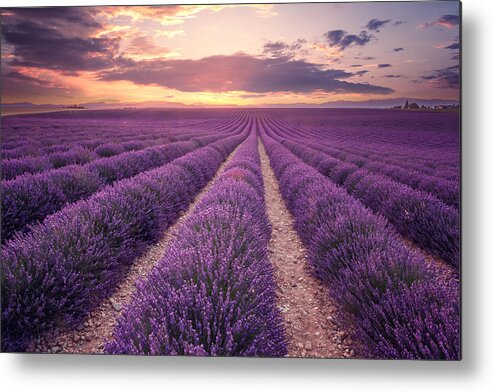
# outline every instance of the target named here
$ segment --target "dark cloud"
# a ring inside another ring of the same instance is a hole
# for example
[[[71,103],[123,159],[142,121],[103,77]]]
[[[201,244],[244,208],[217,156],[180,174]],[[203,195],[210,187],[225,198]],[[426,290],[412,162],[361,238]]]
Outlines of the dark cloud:
[[[2,18],[2,37],[13,55],[13,59],[9,61],[9,65],[42,68],[62,71],[73,74],[81,70],[99,70],[119,63],[124,60],[117,55],[119,44],[119,38],[93,37],[94,32],[98,31],[102,26],[92,18],[92,15],[78,8],[43,8],[31,9],[8,9],[13,15]]]
[[[390,88],[362,83],[352,83],[344,80],[359,74],[338,70],[324,68],[318,65],[299,60],[294,60],[289,57],[267,58],[261,58],[240,53],[229,56],[213,56],[195,60],[153,60],[139,62],[131,66],[109,72],[100,72],[100,79],[109,81],[120,80],[125,80],[144,85],[156,85],[187,92],[212,92],[245,91],[251,93],[289,92],[302,93],[310,93],[318,90],[336,93],[387,94],[394,92]]]
[[[358,67],[362,67],[362,65],[360,64],[354,64],[349,67],[355,68]]]
[[[404,48],[400,47],[396,48],[394,48],[393,51],[396,52],[404,51]]]
[[[35,97],[46,98],[47,96],[52,97],[63,97],[65,98],[79,95],[79,92],[72,88],[61,87],[57,86],[51,86],[48,82],[22,74],[16,71],[13,71],[2,74],[1,78],[2,92],[2,99],[4,99],[8,96],[9,100],[20,102],[25,101],[30,101]]]
[[[95,9],[84,7],[38,7],[34,8],[8,8],[10,16],[4,16],[3,23],[13,23],[21,21],[29,21],[34,22],[42,20],[44,24],[58,28],[69,27],[73,29],[84,29],[86,35],[90,29],[90,31],[102,29],[103,27],[100,23],[96,21],[92,12],[90,11]],[[75,33],[80,33],[80,30]]]
[[[29,76],[24,74],[17,71],[11,71],[1,76],[4,78],[6,78],[21,81],[25,81],[37,84],[43,86],[49,86],[49,82],[45,81],[41,79]]]
[[[331,47],[337,47],[342,50],[343,50],[352,45],[355,46],[363,46],[370,42],[373,36],[368,34],[366,31],[362,31],[357,35],[353,34],[349,34],[343,30],[332,30],[325,33],[324,36]]]
[[[291,44],[281,41],[269,41],[263,45],[263,54],[268,54],[274,57],[293,56],[297,52],[301,50],[307,41],[304,39],[299,39]]]
[[[392,64],[384,63],[382,64],[378,64],[378,68],[385,68],[392,67]]]
[[[393,24],[393,26],[397,26],[401,25],[405,23],[405,21],[399,20],[397,22],[396,20]]]
[[[457,41],[456,43],[453,43],[445,47],[445,49],[456,50],[460,49],[460,45]]]
[[[439,18],[439,19],[432,22],[423,24],[418,27],[426,28],[434,26],[439,26],[448,28],[452,28],[456,26],[460,23],[460,17],[457,15],[444,15]]]
[[[457,41],[450,44],[446,46],[442,46],[443,49],[446,49],[454,51],[452,55],[451,60],[459,60],[460,58],[460,42],[458,41],[459,37],[458,39],[457,37]]]
[[[437,70],[433,70],[430,74],[422,76],[421,79],[423,81],[430,81],[435,87],[440,88],[455,88],[455,89],[460,87],[460,72],[459,65],[455,65],[447,68]]]
[[[372,31],[378,32],[380,28],[381,28],[391,21],[389,20],[391,19],[383,20],[373,19],[369,21],[365,27],[369,30]]]
[[[112,65],[118,49],[118,39],[100,38],[87,38],[65,37],[56,30],[30,22],[23,22],[18,24],[5,26],[3,30],[3,36],[6,42],[13,46],[14,59],[10,63],[10,65],[43,68],[67,71],[90,70],[97,70]]]
[[[356,75],[361,77],[362,76],[367,73],[369,72],[366,70],[360,70],[362,71],[358,71],[354,73]]]
[[[397,74],[387,74],[389,75],[384,75],[385,78],[403,78],[403,75]]]

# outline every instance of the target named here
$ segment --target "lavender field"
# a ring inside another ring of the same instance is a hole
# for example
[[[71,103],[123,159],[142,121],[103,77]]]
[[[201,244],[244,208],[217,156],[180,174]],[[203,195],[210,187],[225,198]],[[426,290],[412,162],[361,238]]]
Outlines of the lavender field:
[[[74,111],[2,117],[1,241],[2,351],[25,352],[227,356],[414,359],[460,360],[460,136],[458,112],[364,109],[129,109],[125,110]]]

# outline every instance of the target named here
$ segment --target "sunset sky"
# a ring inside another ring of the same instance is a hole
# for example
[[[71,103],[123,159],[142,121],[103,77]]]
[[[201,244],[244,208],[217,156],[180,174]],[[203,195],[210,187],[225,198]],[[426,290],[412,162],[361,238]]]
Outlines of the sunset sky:
[[[3,103],[23,102],[61,104],[96,102],[123,102],[163,101],[177,103],[211,105],[251,105],[304,103],[315,104],[339,100],[361,100],[400,97],[411,97],[429,99],[459,99],[459,3],[454,1],[437,2],[221,5],[197,6],[118,6],[47,8],[1,8],[2,42],[2,81],[1,98]]]

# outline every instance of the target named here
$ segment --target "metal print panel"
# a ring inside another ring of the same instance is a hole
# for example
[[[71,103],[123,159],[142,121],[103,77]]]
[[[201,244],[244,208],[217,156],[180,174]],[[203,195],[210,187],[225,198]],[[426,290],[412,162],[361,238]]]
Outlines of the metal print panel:
[[[248,4],[10,8],[1,9],[2,57],[1,111],[2,194],[1,348],[3,352],[211,356],[459,360],[461,356],[460,327],[460,2],[428,2]]]

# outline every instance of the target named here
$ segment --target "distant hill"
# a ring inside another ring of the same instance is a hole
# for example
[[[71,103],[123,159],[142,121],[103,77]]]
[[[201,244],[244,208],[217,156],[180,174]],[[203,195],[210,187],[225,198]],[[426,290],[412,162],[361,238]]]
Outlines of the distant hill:
[[[265,107],[276,108],[290,107],[311,108],[361,108],[359,109],[368,108],[389,108],[400,105],[404,105],[407,99],[410,102],[414,102],[421,106],[422,105],[428,106],[443,105],[451,105],[460,103],[456,100],[427,99],[411,98],[389,98],[385,99],[379,99],[360,101],[353,101],[341,100],[316,104],[306,104],[302,103],[290,104],[279,104],[265,105]]]
[[[163,101],[145,101],[143,102],[112,102],[108,103],[104,102],[89,102],[81,104],[83,106],[89,109],[107,109],[130,108],[150,108],[154,109],[163,108],[169,109],[176,108],[193,108],[200,109],[210,107],[217,108],[221,108],[236,107],[236,105],[209,105],[193,104],[191,105],[182,103]]]
[[[64,105],[46,104],[35,104],[28,102],[20,102],[18,103],[2,103],[1,102],[0,107],[5,108],[60,108]]]
[[[409,98],[389,98],[385,99],[377,99],[361,101],[353,101],[341,100],[316,104],[297,103],[291,104],[276,104],[260,105],[260,107],[273,108],[365,108],[389,108],[400,105],[404,105],[405,101],[414,102],[421,106],[451,105],[460,103],[456,100],[429,99]],[[205,105],[195,104],[191,105],[180,103],[164,101],[147,101],[143,102],[91,102],[81,103],[80,105],[87,109],[110,109],[133,108],[165,108],[169,109],[190,108],[200,109],[205,108],[225,108],[242,107],[237,105]],[[18,103],[6,103],[0,104],[1,108],[61,108],[65,105],[60,105],[46,104],[40,105],[27,102],[22,102]],[[248,105],[244,107],[259,107],[259,105]]]

